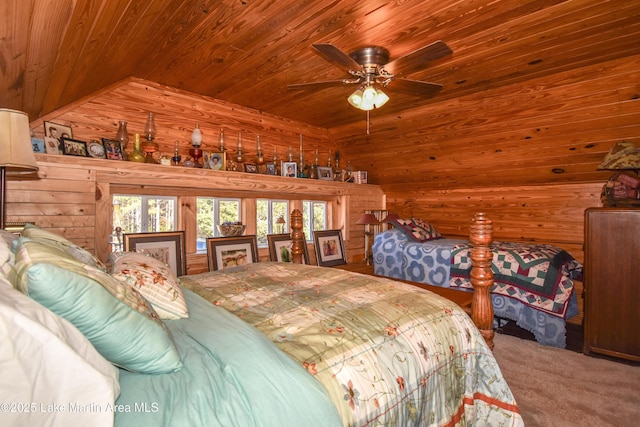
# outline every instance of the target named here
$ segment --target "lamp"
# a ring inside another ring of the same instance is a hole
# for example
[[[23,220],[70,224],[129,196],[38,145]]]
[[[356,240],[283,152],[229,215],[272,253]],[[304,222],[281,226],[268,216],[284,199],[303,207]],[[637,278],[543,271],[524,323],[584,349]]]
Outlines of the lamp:
[[[399,215],[394,213],[390,213],[386,215],[385,218],[380,221],[382,223],[390,223],[395,220],[399,219]]]
[[[149,111],[147,120],[144,129],[144,134],[146,141],[141,144],[141,150],[145,153],[145,157],[144,161],[147,163],[153,163],[157,164],[160,162],[154,158],[153,154],[158,151],[159,147],[157,143],[153,142],[155,138],[156,132],[156,128],[154,116],[154,113],[150,112]]]
[[[195,167],[203,167],[200,163],[200,157],[201,159],[203,154],[200,148],[202,141],[202,134],[197,122],[194,129],[192,132],[192,144],[193,148],[189,150],[189,155],[194,158]]]
[[[14,110],[6,109],[0,109],[0,219],[0,229],[4,229],[6,225],[5,216],[6,186],[6,175],[33,173],[39,170],[36,162],[31,143],[31,136],[28,117],[26,113]]]
[[[608,170],[625,171],[613,174],[603,188],[601,195],[601,200],[604,206],[631,206],[635,207],[640,205],[640,178],[637,173],[640,168],[640,151],[633,142],[622,141],[615,144],[607,154],[597,169],[602,170]]]
[[[633,142],[622,141],[615,144],[610,150],[597,168],[599,170],[636,170],[640,169],[640,151]]]
[[[276,223],[280,225],[280,232],[281,234],[284,233],[284,224],[286,224],[286,221],[283,216],[281,216],[277,218]]]
[[[374,234],[370,230],[370,225],[377,225],[380,223],[373,213],[364,213],[358,220],[355,224],[365,225],[365,261],[367,265],[371,265],[373,257],[370,252],[369,245],[369,237]]]

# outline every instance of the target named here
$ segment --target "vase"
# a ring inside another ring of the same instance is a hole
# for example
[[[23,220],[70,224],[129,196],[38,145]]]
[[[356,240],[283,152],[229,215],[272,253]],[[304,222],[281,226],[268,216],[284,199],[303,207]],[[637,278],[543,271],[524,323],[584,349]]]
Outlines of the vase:
[[[134,148],[132,152],[130,153],[129,158],[128,160],[132,162],[137,162],[144,163],[145,161],[145,156],[142,152],[140,146],[140,141],[139,134],[135,134],[134,144]]]

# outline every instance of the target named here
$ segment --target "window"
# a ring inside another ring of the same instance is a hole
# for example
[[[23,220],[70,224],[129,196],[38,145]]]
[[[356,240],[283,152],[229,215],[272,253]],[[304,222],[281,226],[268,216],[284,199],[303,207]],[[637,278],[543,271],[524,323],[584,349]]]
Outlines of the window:
[[[289,231],[289,202],[284,200],[257,199],[256,204],[256,216],[257,238],[258,246],[264,247],[268,246],[267,235],[272,234],[285,233]],[[278,224],[277,220],[281,217],[285,220],[285,224]]]
[[[227,222],[240,222],[241,218],[241,199],[235,199],[211,198],[199,197],[196,200],[196,225],[197,251],[200,252],[206,251],[206,238],[211,237],[219,237],[220,235],[217,225]]]
[[[120,227],[123,233],[156,232],[175,231],[176,227],[176,215],[177,197],[134,195],[113,195],[113,215],[112,220],[113,228]]]
[[[303,201],[303,230],[306,238],[308,242],[313,240],[313,231],[327,230],[327,202],[323,201]]]

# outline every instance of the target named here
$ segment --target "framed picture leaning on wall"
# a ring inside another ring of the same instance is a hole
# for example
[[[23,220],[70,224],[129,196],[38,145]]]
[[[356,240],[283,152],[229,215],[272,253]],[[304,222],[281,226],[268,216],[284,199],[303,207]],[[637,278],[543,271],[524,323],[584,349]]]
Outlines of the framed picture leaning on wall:
[[[347,262],[341,230],[323,230],[321,231],[314,231],[314,244],[318,266],[327,266],[327,267],[346,264]]]

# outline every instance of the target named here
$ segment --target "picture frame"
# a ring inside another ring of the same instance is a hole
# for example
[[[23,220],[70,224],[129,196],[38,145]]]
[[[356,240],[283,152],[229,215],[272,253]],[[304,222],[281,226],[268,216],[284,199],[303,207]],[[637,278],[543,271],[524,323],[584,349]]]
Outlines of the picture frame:
[[[90,140],[90,141],[87,146],[87,148],[88,156],[94,158],[105,159],[106,157],[105,149],[103,145],[100,141],[94,140]]]
[[[292,243],[292,238],[290,233],[284,233],[280,234],[271,234],[267,236],[270,260],[276,262],[293,262],[291,251]],[[302,237],[305,243],[303,246],[303,263],[309,266],[309,258],[308,249],[306,243],[306,238]]]
[[[85,141],[78,140],[67,138],[62,138],[62,153],[65,155],[69,155],[83,157],[88,157],[87,144]]]
[[[147,254],[166,264],[177,277],[186,275],[187,271],[186,263],[185,240],[185,231],[172,231],[170,232],[130,233],[123,234],[124,251],[128,252],[132,251]]]
[[[61,155],[60,142],[57,138],[44,136],[44,140],[45,148],[45,152],[46,154]]]
[[[246,235],[248,236],[226,237],[209,237],[206,242],[207,248],[207,258],[209,271],[215,271],[244,264],[255,263],[259,261],[258,257],[257,240],[256,235]]]
[[[338,230],[330,230],[314,231],[314,246],[316,254],[317,264],[319,266],[324,266],[328,267],[346,264],[347,263],[345,250],[341,230],[337,229]]]
[[[120,141],[110,139],[106,138],[102,138],[102,143],[105,150],[105,158],[111,160],[123,160],[122,148]]]
[[[219,152],[205,151],[203,154],[203,160],[204,168],[214,170],[226,170],[226,152]]]
[[[317,176],[319,180],[329,180],[333,181],[334,177],[333,176],[333,171],[330,167],[326,167],[318,166],[317,169]]]
[[[56,123],[48,121],[44,121],[44,136],[54,138],[61,142],[63,138],[73,139],[72,129],[70,126]]]
[[[277,175],[277,171],[276,164],[272,163],[266,163],[265,166],[266,174],[269,175]]]
[[[244,171],[247,173],[258,173],[258,168],[256,164],[250,163],[244,163]]]
[[[281,172],[282,176],[286,177],[290,177],[294,178],[297,177],[297,163],[295,162],[282,162]]]
[[[43,139],[31,137],[32,148],[34,153],[42,154],[46,153],[45,148],[45,143]]]

